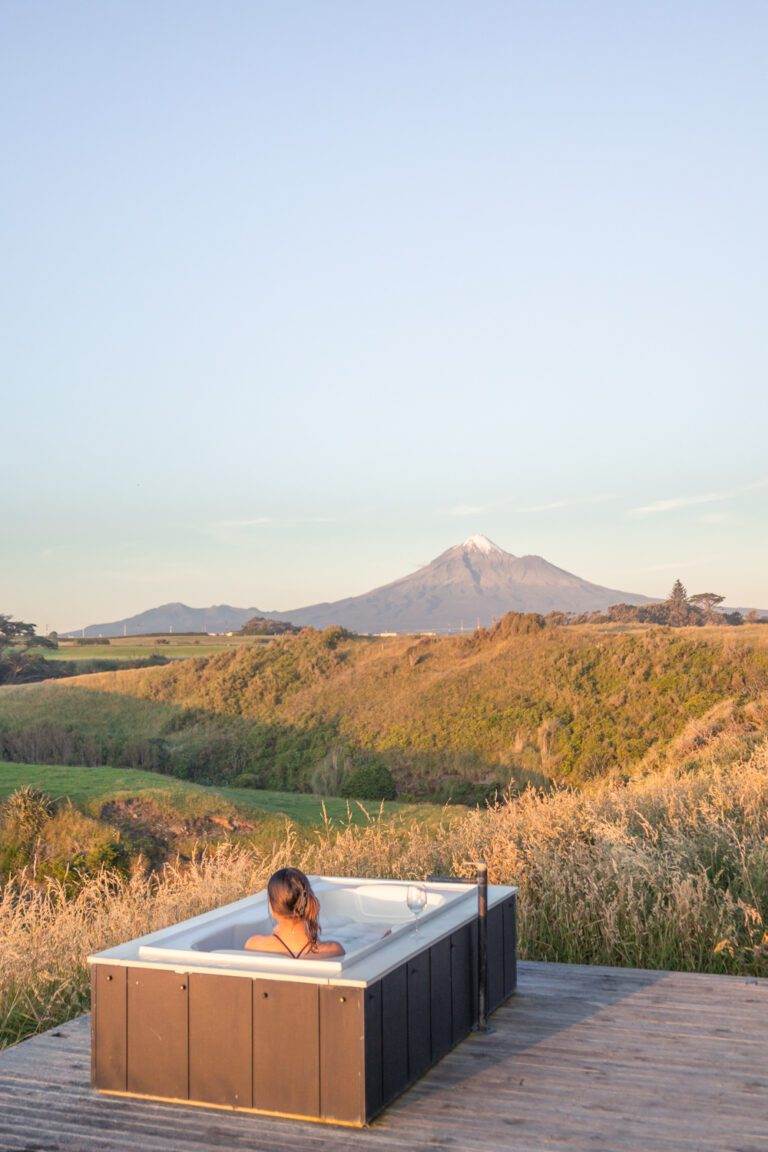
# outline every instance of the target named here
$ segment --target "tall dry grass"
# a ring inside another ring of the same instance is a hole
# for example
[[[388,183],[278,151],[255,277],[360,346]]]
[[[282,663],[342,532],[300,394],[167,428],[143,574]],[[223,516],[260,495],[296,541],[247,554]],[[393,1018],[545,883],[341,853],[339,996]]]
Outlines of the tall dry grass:
[[[606,782],[581,792],[529,793],[429,826],[373,816],[364,827],[327,825],[299,848],[289,828],[267,853],[227,844],[211,850],[192,866],[168,865],[156,875],[138,873],[126,880],[107,874],[90,881],[70,900],[56,883],[42,888],[22,874],[0,896],[0,1040],[6,1044],[75,1015],[88,1006],[87,954],[196,914],[261,888],[272,870],[289,862],[315,873],[411,878],[435,872],[471,876],[471,861],[486,859],[492,881],[517,883],[520,888],[520,944],[522,956],[535,959],[768,975],[768,743],[763,743],[744,761],[719,767],[715,762],[687,771],[667,769],[628,784]]]

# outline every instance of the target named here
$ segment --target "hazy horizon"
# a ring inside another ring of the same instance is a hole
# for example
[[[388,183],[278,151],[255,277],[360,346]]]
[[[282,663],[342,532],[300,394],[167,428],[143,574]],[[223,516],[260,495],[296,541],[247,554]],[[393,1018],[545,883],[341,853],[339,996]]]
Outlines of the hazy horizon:
[[[162,606],[162,603],[185,603],[188,607],[203,608],[219,605],[227,604],[232,607],[243,608],[253,608],[270,612],[283,610],[288,611],[308,606],[313,603],[320,603],[323,599],[318,599],[304,603],[284,604],[277,608],[267,604],[252,602],[235,603],[225,599],[203,604],[192,604],[178,599],[150,604],[145,604],[134,612],[119,613],[112,619],[120,619],[138,614],[148,609]],[[102,620],[92,620],[84,621],[79,625],[72,625],[59,631],[71,632],[83,627],[100,623],[111,623],[106,618]],[[724,607],[765,607],[765,605],[757,604],[738,604],[728,597]],[[670,589],[675,577],[670,577],[662,590],[658,593],[644,593],[648,595],[657,595],[662,598]],[[413,568],[399,573],[391,579],[397,580],[422,566],[418,565]],[[621,588],[616,590],[628,593],[643,593],[643,588]],[[373,590],[374,585],[369,588],[361,588],[346,594],[353,596]],[[605,582],[598,579],[587,578],[593,583],[605,586]],[[693,594],[699,589],[697,584],[696,588],[691,587],[687,590]],[[342,599],[342,597],[335,596],[324,598],[328,600]],[[454,541],[453,546],[469,541]],[[388,578],[380,583],[385,585],[391,582]],[[558,564],[557,567],[564,568],[564,564]],[[584,578],[582,573],[573,573]],[[492,541],[499,547],[498,542]],[[482,534],[471,534],[477,536]]]
[[[754,3],[618,7],[605,3],[360,5],[187,5],[6,5],[0,13],[0,133],[7,165],[0,200],[4,420],[0,610],[60,631],[119,618],[168,601],[286,609],[360,593],[409,573],[475,531],[515,554],[534,553],[595,583],[661,597],[678,575],[691,590],[723,593],[728,603],[768,608],[765,439],[766,151],[768,8]]]

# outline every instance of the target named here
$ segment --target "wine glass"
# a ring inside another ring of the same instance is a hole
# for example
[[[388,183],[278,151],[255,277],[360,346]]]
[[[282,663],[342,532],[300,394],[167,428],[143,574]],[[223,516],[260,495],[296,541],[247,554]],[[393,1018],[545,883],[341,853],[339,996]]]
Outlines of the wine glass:
[[[413,916],[417,919],[424,910],[427,904],[427,891],[425,885],[416,883],[408,886],[406,897],[406,902],[409,909]],[[415,934],[419,934],[418,925],[415,929]]]

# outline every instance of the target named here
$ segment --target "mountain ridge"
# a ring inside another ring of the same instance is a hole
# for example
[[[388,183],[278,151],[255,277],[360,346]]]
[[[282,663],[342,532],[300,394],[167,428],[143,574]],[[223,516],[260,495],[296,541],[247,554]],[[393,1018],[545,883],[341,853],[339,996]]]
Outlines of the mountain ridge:
[[[144,635],[156,632],[161,633],[225,632],[238,630],[255,615],[266,615],[257,608],[239,608],[226,604],[214,605],[202,608],[195,608],[178,601],[172,601],[119,620],[72,630],[61,635],[75,637],[96,638],[101,636],[111,638],[123,635]]]
[[[455,632],[478,625],[486,626],[508,611],[537,612],[561,611],[578,613],[603,610],[620,601],[634,605],[652,602],[652,597],[602,586],[586,580],[534,554],[518,556],[508,552],[479,532],[446,550],[420,569],[360,595],[312,604],[281,612],[250,608],[243,609],[224,604],[196,609],[175,601],[123,619],[67,632],[89,638],[174,631],[228,632],[238,630],[255,615],[303,626],[322,628],[337,624],[356,632]]]

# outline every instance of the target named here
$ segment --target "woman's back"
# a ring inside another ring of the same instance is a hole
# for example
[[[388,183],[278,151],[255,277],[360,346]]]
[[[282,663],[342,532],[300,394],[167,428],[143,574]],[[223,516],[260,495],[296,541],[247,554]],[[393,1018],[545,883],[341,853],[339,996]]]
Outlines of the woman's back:
[[[339,942],[318,940],[313,947],[312,942],[304,935],[303,942],[301,937],[289,933],[288,929],[284,926],[281,934],[279,924],[277,929],[270,935],[253,935],[245,942],[244,947],[249,950],[269,952],[291,956],[296,959],[301,958],[307,958],[330,957],[344,955],[344,948]]]

